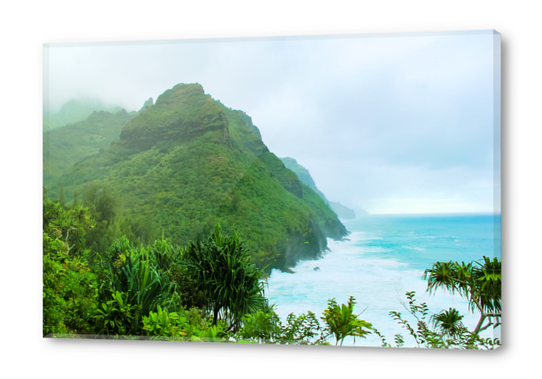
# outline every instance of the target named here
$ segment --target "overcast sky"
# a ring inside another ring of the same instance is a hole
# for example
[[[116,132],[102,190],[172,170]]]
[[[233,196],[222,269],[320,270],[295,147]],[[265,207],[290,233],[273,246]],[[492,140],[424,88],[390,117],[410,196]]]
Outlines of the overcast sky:
[[[363,208],[372,213],[462,213],[494,211],[494,145],[500,138],[494,127],[494,87],[499,85],[494,79],[494,34],[489,31],[469,33],[406,34],[303,38],[284,38],[127,43],[112,43],[69,45],[50,45],[45,50],[44,79],[44,105],[54,111],[71,98],[94,98],[137,111],[148,97],[157,98],[161,93],[179,83],[201,83],[206,93],[229,107],[245,111],[260,129],[264,142],[278,157],[291,156],[309,170],[319,188],[331,200]]]

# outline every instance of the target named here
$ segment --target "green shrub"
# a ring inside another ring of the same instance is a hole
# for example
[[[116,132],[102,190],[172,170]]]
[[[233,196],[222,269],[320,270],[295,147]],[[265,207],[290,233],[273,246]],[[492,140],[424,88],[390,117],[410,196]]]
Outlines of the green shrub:
[[[174,287],[166,274],[157,270],[156,266],[152,264],[149,252],[143,248],[139,249],[134,248],[127,239],[124,238],[116,241],[104,255],[99,257],[100,284],[99,293],[104,311],[115,310],[114,302],[119,302],[122,298],[122,306],[135,307],[130,312],[130,318],[123,320],[117,320],[116,324],[120,323],[124,328],[113,331],[118,334],[140,334],[143,326],[141,319],[152,311],[156,311],[158,306],[175,307],[179,302],[175,304]],[[113,315],[104,315],[102,321],[117,317]],[[113,309],[107,305],[110,301]]]
[[[43,281],[43,335],[56,334],[94,334],[93,318],[96,307],[97,289],[97,280],[95,275],[91,272],[83,258],[70,258],[65,254],[66,244],[58,239],[52,239],[44,232]]]
[[[328,301],[328,308],[324,311],[322,319],[324,320],[327,326],[325,330],[335,335],[336,341],[336,345],[340,343],[341,347],[347,336],[359,337],[363,338],[370,333],[369,329],[373,328],[371,324],[363,320],[356,318],[360,315],[354,315],[353,310],[355,304],[355,298],[351,296],[347,304],[338,305],[334,298]]]
[[[187,323],[187,319],[174,312],[170,313],[163,311],[159,305],[156,313],[151,311],[148,316],[143,317],[143,322],[144,326],[143,328],[148,336],[171,337],[176,338],[180,338],[188,334],[183,330]]]
[[[86,261],[82,256],[84,252],[83,248],[85,231],[93,227],[94,223],[86,208],[78,206],[68,210],[63,207],[58,201],[54,203],[47,199],[44,190],[43,207],[43,335],[58,334],[94,334],[93,316],[96,308],[97,288],[97,278],[90,270]]]

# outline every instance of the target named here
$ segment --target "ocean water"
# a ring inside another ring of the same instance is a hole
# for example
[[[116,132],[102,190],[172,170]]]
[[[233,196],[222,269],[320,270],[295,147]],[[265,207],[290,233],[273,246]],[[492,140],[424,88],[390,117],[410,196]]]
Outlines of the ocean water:
[[[360,318],[369,322],[381,332],[392,345],[396,333],[402,334],[405,340],[405,347],[416,347],[414,339],[388,315],[390,311],[399,311],[415,327],[415,319],[406,311],[407,300],[405,292],[416,291],[417,303],[427,302],[431,314],[454,306],[464,316],[463,323],[472,330],[479,320],[479,314],[469,311],[467,301],[457,295],[453,296],[441,290],[430,295],[426,292],[427,284],[422,278],[423,271],[437,261],[471,261],[481,259],[484,255],[488,257],[500,256],[500,216],[488,215],[373,215],[362,218],[342,222],[351,233],[345,241],[328,240],[329,250],[322,259],[297,263],[293,274],[273,270],[268,279],[267,296],[283,321],[289,313],[301,314],[310,310],[320,317],[327,304],[328,299],[335,298],[339,304],[347,302],[350,295],[356,298],[355,313],[362,313]],[[347,338],[342,346],[381,346],[380,338],[373,334],[364,339]],[[483,333],[483,337],[499,337],[500,331],[490,328]],[[334,344],[334,339],[327,339]]]

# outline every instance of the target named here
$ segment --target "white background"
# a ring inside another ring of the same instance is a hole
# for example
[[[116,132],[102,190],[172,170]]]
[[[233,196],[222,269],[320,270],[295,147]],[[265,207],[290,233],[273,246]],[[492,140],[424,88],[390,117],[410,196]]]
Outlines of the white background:
[[[485,377],[536,377],[539,355],[538,330],[542,313],[539,298],[540,244],[540,139],[541,72],[539,19],[540,7],[536,1],[451,1],[409,0],[361,2],[357,1],[192,1],[103,1],[81,2],[52,0],[41,2],[3,2],[0,13],[0,105],[0,146],[2,211],[0,221],[1,260],[0,273],[0,345],[2,349],[0,371],[3,377],[85,378],[122,376],[127,377],[195,376],[258,377],[325,377],[347,375],[354,377]],[[268,346],[189,344],[146,342],[51,340],[41,338],[41,145],[42,43],[193,38],[462,30],[495,29],[503,34],[503,232],[504,290],[503,347],[493,352],[462,352]]]

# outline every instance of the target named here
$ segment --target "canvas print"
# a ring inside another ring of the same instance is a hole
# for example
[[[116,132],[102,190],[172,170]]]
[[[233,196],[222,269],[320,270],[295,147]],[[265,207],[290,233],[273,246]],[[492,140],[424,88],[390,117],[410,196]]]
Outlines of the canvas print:
[[[494,31],[454,32],[84,43],[53,43],[44,45],[43,142],[43,336],[51,338],[91,338],[197,342],[492,350],[501,345],[500,74],[500,34]]]

